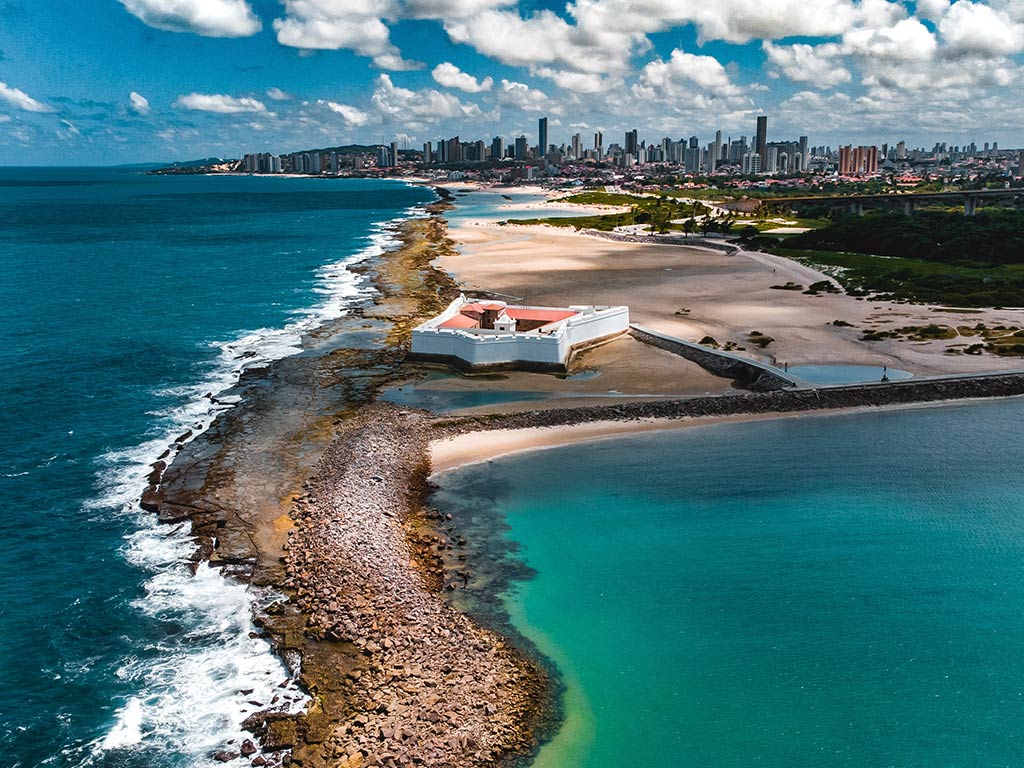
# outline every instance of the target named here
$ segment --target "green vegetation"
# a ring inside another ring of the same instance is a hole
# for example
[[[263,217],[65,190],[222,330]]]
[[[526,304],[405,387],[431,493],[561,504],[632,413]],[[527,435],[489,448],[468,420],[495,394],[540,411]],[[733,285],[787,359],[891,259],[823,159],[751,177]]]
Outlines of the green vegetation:
[[[827,227],[788,238],[784,248],[774,246],[773,252],[822,269],[840,281],[851,295],[943,304],[961,307],[998,306],[1024,306],[1024,211],[996,210],[965,218],[958,212],[926,212],[910,217],[897,213],[884,213],[842,219]]]
[[[772,252],[820,269],[833,276],[854,296],[870,296],[880,299],[933,303],[957,307],[1010,306],[1024,306],[1024,265],[986,266],[967,266],[926,262],[908,258],[881,257],[852,253],[773,248]]]
[[[575,229],[592,229],[600,231],[611,231],[620,226],[625,226],[635,223],[633,214],[627,213],[573,217],[514,219],[509,220],[505,223],[521,225],[546,225],[558,227],[571,227]]]
[[[559,198],[558,202],[582,205],[599,205],[629,207],[626,212],[573,217],[516,219],[507,222],[514,224],[546,224],[552,226],[609,231],[621,226],[640,224],[649,224],[656,232],[686,231],[682,223],[673,223],[673,220],[692,219],[703,212],[704,206],[680,202],[666,197],[638,196],[600,191],[590,191]]]
[[[1002,356],[1024,356],[1024,330],[1014,326],[1006,326],[1000,325],[989,328],[983,322],[973,326],[962,326],[957,329],[958,333],[961,337],[980,337],[983,342],[976,342],[968,345],[961,351],[966,354],[979,354],[983,351]]]
[[[812,284],[802,293],[809,295],[817,295],[824,293],[836,294],[841,292],[839,288],[835,286],[835,284],[828,280],[822,280]]]
[[[950,354],[960,354],[979,355],[985,352],[1001,356],[1012,357],[1024,357],[1024,331],[1015,326],[1005,326],[1001,325],[989,328],[983,322],[973,326],[954,327],[935,324],[902,327],[890,330],[876,329],[865,329],[862,340],[867,341],[897,340],[924,341],[963,339],[965,343],[950,345],[946,351]]]
[[[1024,263],[1024,211],[1006,210],[984,211],[973,217],[965,217],[956,213],[925,211],[912,216],[889,212],[843,218],[826,227],[792,237],[786,247],[834,251],[843,251],[882,256],[907,257],[917,260],[950,264],[993,265]]]

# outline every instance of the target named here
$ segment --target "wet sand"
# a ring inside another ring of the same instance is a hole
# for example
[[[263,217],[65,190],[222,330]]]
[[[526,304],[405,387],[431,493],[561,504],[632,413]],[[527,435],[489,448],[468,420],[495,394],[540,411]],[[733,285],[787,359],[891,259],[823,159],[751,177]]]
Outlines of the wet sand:
[[[470,432],[437,439],[430,443],[431,470],[432,477],[462,466],[491,460],[519,453],[638,434],[676,430],[722,423],[739,422],[781,418],[794,418],[793,414],[740,414],[728,416],[695,417],[682,420],[666,418],[644,419],[633,421],[596,421],[578,424],[544,427],[529,427],[518,429],[499,429],[482,432]]]

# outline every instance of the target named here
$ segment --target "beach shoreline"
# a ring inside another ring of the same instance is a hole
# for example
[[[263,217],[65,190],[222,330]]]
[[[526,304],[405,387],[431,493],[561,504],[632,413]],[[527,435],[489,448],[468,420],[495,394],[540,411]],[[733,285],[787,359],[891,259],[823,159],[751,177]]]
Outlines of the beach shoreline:
[[[914,410],[968,404],[988,397],[958,399],[841,407],[792,411],[776,411],[705,416],[659,417],[639,417],[633,420],[597,419],[578,423],[486,429],[452,433],[446,431],[431,440],[429,446],[431,465],[430,481],[434,481],[445,474],[465,467],[539,451],[652,434],[754,422],[855,415],[866,413]],[[1016,394],[995,395],[1003,400],[1020,396]]]

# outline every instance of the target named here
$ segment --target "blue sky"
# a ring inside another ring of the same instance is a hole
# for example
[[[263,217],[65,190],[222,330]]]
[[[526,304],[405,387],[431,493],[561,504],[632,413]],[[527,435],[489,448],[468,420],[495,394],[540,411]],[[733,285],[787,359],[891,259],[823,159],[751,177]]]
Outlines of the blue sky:
[[[752,134],[757,113],[769,114],[771,140],[808,135],[812,144],[908,140],[912,145],[997,141],[1004,147],[1024,145],[1024,107],[1020,96],[1024,66],[1024,2],[1020,0],[668,0],[575,0],[565,3],[476,0],[0,0],[0,149],[10,164],[94,164],[154,161],[396,140],[415,144],[456,134],[466,139],[535,134],[537,117],[549,115],[551,141],[562,142],[579,130],[587,146],[595,130],[605,131],[606,145],[634,126],[647,138]]]

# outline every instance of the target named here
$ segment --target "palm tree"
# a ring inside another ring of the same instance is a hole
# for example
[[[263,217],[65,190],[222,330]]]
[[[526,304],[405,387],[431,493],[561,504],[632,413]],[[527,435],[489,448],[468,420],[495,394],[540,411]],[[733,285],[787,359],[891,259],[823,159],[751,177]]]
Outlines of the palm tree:
[[[688,238],[694,232],[696,228],[696,224],[695,219],[689,217],[683,224],[683,231]]]

